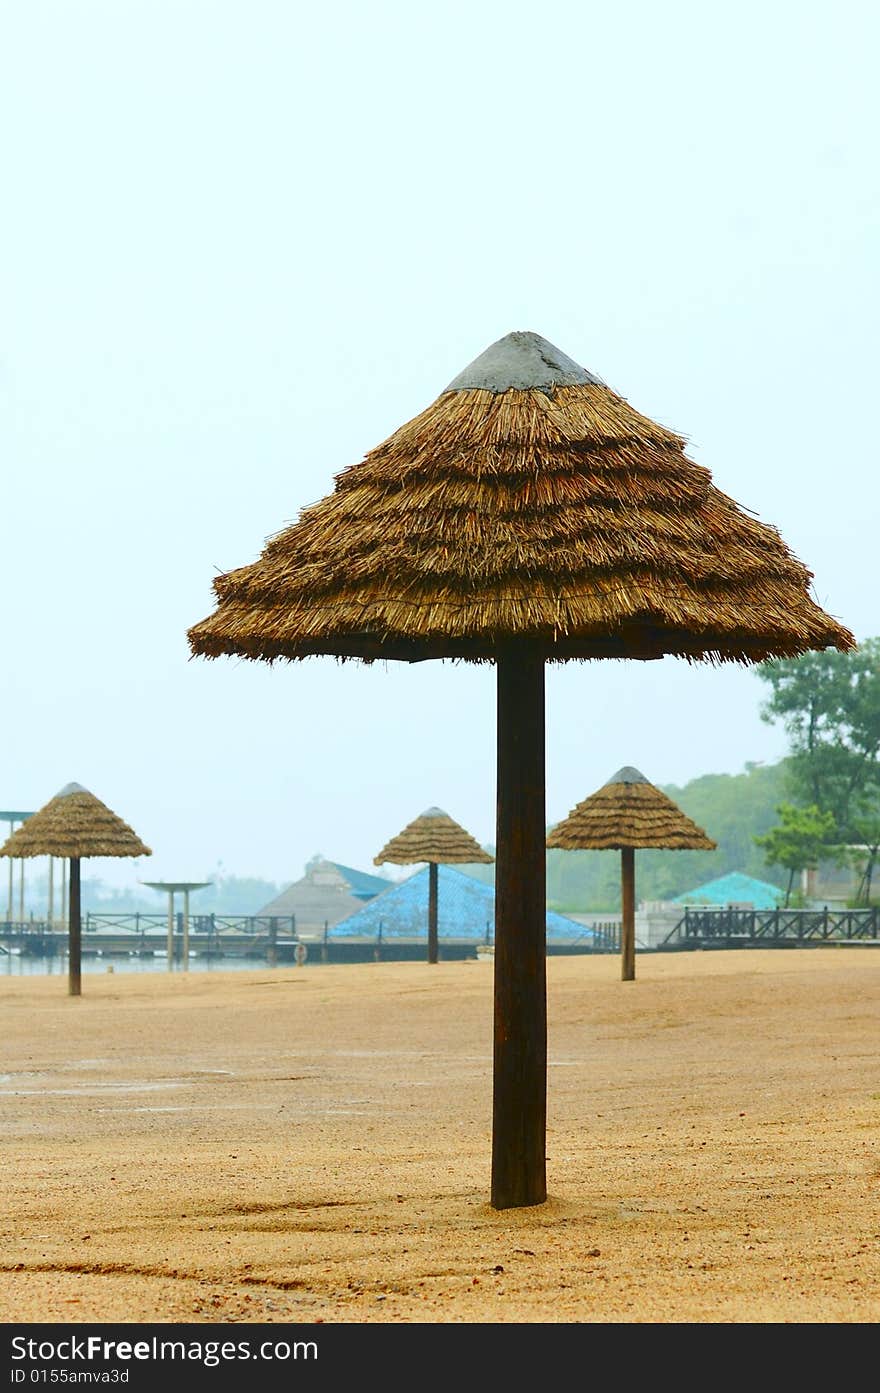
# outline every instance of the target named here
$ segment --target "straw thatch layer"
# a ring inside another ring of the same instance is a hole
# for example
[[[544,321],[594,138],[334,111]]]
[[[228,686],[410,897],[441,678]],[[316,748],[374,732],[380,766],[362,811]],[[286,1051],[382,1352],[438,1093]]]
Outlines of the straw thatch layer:
[[[374,864],[379,865],[388,862],[402,864],[429,862],[440,864],[465,863],[491,863],[493,859],[470,834],[440,808],[430,808],[406,826],[396,837],[392,838],[374,859]]]
[[[510,339],[517,367],[500,382],[478,371],[461,374],[460,382],[492,381],[491,388],[454,386],[355,465],[337,475],[335,490],[268,541],[259,560],[215,579],[216,610],[187,633],[192,652],[210,657],[228,654],[269,661],[321,653],[362,659],[447,657],[490,662],[506,639],[536,639],[548,660],[614,657],[656,658],[668,653],[711,661],[753,662],[828,647],[853,648],[853,636],[815,604],[809,593],[812,574],[787,548],[776,529],[755,519],[713,485],[709,471],[686,458],[683,437],[649,420],[601,382],[537,336],[516,333],[494,346],[496,368]],[[504,387],[506,380],[539,382],[534,387]]]
[[[576,849],[608,849],[637,848],[714,850],[717,845],[667,795],[648,781],[637,771],[627,766],[592,795],[578,804],[565,819],[553,828],[546,841],[547,848]]]
[[[47,856],[66,858],[101,857],[137,857],[153,854],[127,824],[89,791],[76,784],[70,784],[18,828],[0,848],[0,855],[16,858]]]

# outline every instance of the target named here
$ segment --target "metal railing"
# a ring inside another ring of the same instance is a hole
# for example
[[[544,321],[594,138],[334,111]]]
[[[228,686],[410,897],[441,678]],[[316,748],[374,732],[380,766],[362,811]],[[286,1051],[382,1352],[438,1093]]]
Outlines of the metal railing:
[[[746,942],[770,946],[774,944],[873,941],[880,939],[880,909],[875,906],[867,909],[789,909],[779,908],[768,910],[723,908],[711,909],[686,907],[683,916],[662,942],[670,946],[724,940],[733,944]]]
[[[243,916],[202,914],[189,917],[189,934],[199,936],[209,935],[217,937],[224,935],[263,937],[273,935],[296,936],[296,916]],[[145,913],[138,912],[110,914],[87,911],[82,917],[81,928],[83,936],[99,934],[130,935],[134,940],[146,934],[161,935],[167,933],[168,919],[167,914]],[[29,919],[0,921],[0,936],[6,939],[39,935],[67,933],[66,922]],[[176,912],[174,930],[178,936],[183,933],[183,913]]]
[[[620,919],[583,926],[582,933],[569,937],[555,937],[550,932],[546,939],[548,948],[563,949],[567,947],[587,948],[597,952],[619,951],[620,945]],[[414,944],[426,942],[424,935],[410,925],[402,927],[388,926],[380,919],[373,933],[349,937],[344,931],[346,921],[341,921],[332,937],[336,943],[369,943],[381,948],[383,944],[405,943]],[[482,947],[495,946],[494,920],[486,920],[480,938],[473,934],[457,935],[452,932],[444,932],[439,943],[453,944],[459,947],[471,945]],[[325,948],[330,940],[331,931],[325,922],[321,941]]]

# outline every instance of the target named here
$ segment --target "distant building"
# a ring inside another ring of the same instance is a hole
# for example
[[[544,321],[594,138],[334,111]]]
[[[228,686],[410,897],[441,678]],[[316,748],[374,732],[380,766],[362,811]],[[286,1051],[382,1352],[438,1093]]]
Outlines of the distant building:
[[[832,908],[842,908],[855,901],[863,888],[862,881],[867,854],[861,855],[862,848],[853,846],[848,848],[851,859],[849,864],[840,865],[831,860],[820,860],[817,866],[802,871],[801,888],[806,899],[813,904],[826,905]],[[880,888],[880,874],[875,878]]]
[[[386,879],[328,860],[319,854],[312,857],[306,865],[304,876],[286,888],[282,893],[259,910],[260,915],[294,916],[297,933],[307,935],[320,933],[357,911],[369,900],[389,887]]]
[[[384,891],[334,927],[328,935],[331,940],[358,938],[373,940],[381,933],[383,939],[402,938],[427,941],[429,868],[425,868],[394,885],[385,884]],[[494,942],[495,893],[493,888],[450,866],[439,864],[438,869],[438,939],[471,940],[479,945]],[[568,940],[585,942],[596,936],[591,928],[552,911],[547,911],[547,942]]]
[[[732,872],[677,896],[671,903],[678,905],[759,909],[773,909],[782,904],[786,894],[779,886],[759,880],[740,872]]]

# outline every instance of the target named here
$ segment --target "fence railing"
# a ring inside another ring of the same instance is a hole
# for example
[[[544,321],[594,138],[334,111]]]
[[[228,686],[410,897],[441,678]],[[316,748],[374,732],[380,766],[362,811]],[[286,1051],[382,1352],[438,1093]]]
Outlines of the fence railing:
[[[296,915],[222,915],[212,914],[189,914],[189,934],[193,938],[242,936],[274,939],[299,937]],[[146,912],[102,913],[87,911],[82,917],[82,936],[115,934],[136,940],[146,935],[155,937],[167,935],[168,913]],[[585,926],[582,934],[571,939],[548,936],[548,946],[566,946],[589,947],[598,952],[618,951],[620,944],[620,920],[610,920]],[[0,936],[9,939],[67,933],[67,924],[62,920],[49,921],[32,919],[21,921],[0,921]],[[380,921],[374,935],[367,937],[380,943],[413,936]],[[330,926],[327,922],[317,934],[311,926],[304,926],[303,934],[310,942],[317,937],[326,945],[329,938]],[[487,919],[480,941],[488,946],[494,942],[494,922]],[[174,931],[176,937],[183,934],[183,914],[178,910],[175,914]],[[339,941],[345,941],[346,934],[334,934]],[[469,942],[467,936],[458,941]]]
[[[190,932],[214,934],[234,933],[259,936],[268,935],[296,935],[296,916],[267,915],[247,916],[227,916],[210,914],[208,915],[192,915],[190,919]]]
[[[619,952],[621,944],[621,921],[617,920],[594,922],[591,927],[594,951],[601,952]]]
[[[241,916],[208,914],[196,915],[189,916],[189,934],[196,937],[206,935],[217,937],[225,935],[262,937],[264,936],[296,936],[296,916]],[[168,914],[138,912],[109,914],[88,911],[82,916],[81,927],[83,935],[109,933],[129,935],[134,939],[147,934],[166,934],[168,925]],[[31,919],[23,921],[0,921],[0,932],[6,937],[21,937],[66,932],[66,923],[57,920],[53,922]],[[178,911],[175,915],[174,931],[179,935],[183,933],[183,914]]]
[[[875,906],[867,909],[790,909],[754,910],[727,908],[709,909],[686,907],[683,916],[663,941],[667,945],[685,942],[728,940],[766,943],[797,942],[803,943],[868,941],[880,939],[880,909]]]
[[[620,947],[620,920],[586,925],[581,934],[570,937],[554,937],[551,932],[547,937],[547,945],[553,947],[592,947],[596,952],[615,951]],[[411,926],[387,926],[383,920],[379,920],[373,935],[357,935],[358,941],[390,944],[396,940],[421,941],[422,935]],[[479,940],[472,934],[457,936],[453,933],[444,934],[442,939],[460,944],[477,943],[481,946],[494,946],[494,921],[487,920]],[[334,937],[338,942],[351,941],[345,931],[345,921],[336,926]],[[322,937],[324,944],[328,941],[328,926],[325,925]]]

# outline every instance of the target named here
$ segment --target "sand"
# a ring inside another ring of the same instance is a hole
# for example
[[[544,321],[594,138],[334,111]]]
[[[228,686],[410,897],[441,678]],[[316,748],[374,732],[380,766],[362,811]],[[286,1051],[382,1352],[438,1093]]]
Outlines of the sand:
[[[3,1322],[323,1323],[868,1323],[880,1319],[880,951],[854,947],[639,955],[635,982],[622,982],[617,957],[552,957],[548,962],[549,1049],[546,1204],[501,1211],[490,1207],[493,962],[322,964],[224,972],[85,974],[81,998],[68,997],[65,977],[1,977],[0,1121],[3,1159],[0,1318]]]

